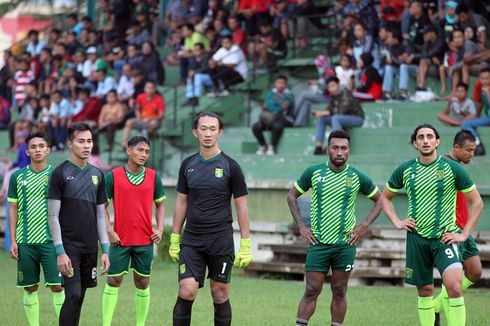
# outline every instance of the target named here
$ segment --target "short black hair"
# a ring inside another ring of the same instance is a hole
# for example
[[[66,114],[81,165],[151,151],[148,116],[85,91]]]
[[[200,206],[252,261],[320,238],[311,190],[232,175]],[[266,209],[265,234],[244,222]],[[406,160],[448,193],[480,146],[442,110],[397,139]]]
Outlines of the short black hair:
[[[90,97],[91,91],[90,89],[83,87],[78,90],[78,95],[83,94],[88,95],[86,96]]]
[[[231,41],[232,41],[232,37],[231,34],[226,34],[228,35],[221,35],[220,37],[221,41],[225,39],[227,39]]]
[[[197,46],[198,47],[202,50],[206,49],[205,48],[203,43],[199,42],[197,43],[195,43],[194,46],[195,47]]]
[[[353,26],[360,25],[363,29],[367,31],[368,30],[366,25],[362,22],[360,21],[358,21],[354,23]]]
[[[73,19],[78,20],[78,15],[75,13],[71,13],[67,15],[67,19],[69,18]]]
[[[486,72],[490,73],[490,66],[486,66],[484,67],[479,70],[479,74],[486,73],[488,73]]]
[[[63,92],[62,94],[61,90],[57,89],[58,90],[54,90],[52,93],[52,95],[58,94],[59,95],[62,97],[64,97]]]
[[[435,128],[435,127],[430,124],[424,123],[425,124],[418,125],[414,130],[411,136],[410,140],[410,144],[414,144],[413,143],[416,139],[417,134],[420,129],[424,128],[428,128],[434,131],[434,133],[436,137],[436,139],[440,139],[440,136],[438,132]]]
[[[457,9],[456,7],[455,13],[459,15],[459,14],[464,13],[469,13],[469,8],[466,4],[462,3],[460,3],[459,5],[458,3]]]
[[[276,78],[276,80],[282,79],[283,80],[284,80],[287,84],[288,80],[287,76],[283,75],[278,75]]]
[[[350,135],[347,131],[341,130],[337,130],[333,131],[329,134],[328,141],[327,143],[330,144],[331,140],[331,139],[336,138],[346,139],[348,140],[350,146]]]
[[[73,141],[73,140],[78,133],[84,131],[90,131],[88,132],[92,133],[92,131],[90,127],[87,123],[83,122],[77,122],[79,123],[75,123],[68,127],[67,134],[67,138],[69,141]]]
[[[208,111],[204,111],[197,114],[196,115],[193,122],[193,129],[197,129],[198,125],[199,119],[203,117],[210,117],[215,118],[218,120],[219,124],[219,129],[222,130],[224,126],[222,117],[218,114],[213,112]]]
[[[476,142],[476,138],[475,137],[470,131],[464,129],[459,131],[455,134],[455,136],[453,142],[453,146],[457,145],[462,146],[463,146],[465,142]]]
[[[469,88],[469,85],[468,84],[463,82],[460,82],[456,85],[456,89],[460,87],[463,87],[467,92]]]
[[[129,139],[127,145],[129,147],[133,147],[140,143],[144,143],[150,146],[150,142],[148,138],[145,137],[140,135],[141,136],[134,136]]]
[[[185,27],[191,31],[194,31],[195,29],[194,25],[191,23],[185,23],[187,24],[183,24],[182,27]]]
[[[37,36],[39,35],[39,31],[34,29],[30,29],[32,30],[29,30],[28,35],[29,38],[31,35],[35,35]]]
[[[338,84],[340,83],[340,81],[338,77],[334,76],[330,76],[326,79],[325,84],[328,86],[329,83],[334,82]]]
[[[39,131],[31,133],[26,137],[25,142],[25,144],[28,145],[30,141],[34,138],[41,138],[48,144],[49,144],[49,140],[47,135],[46,134],[46,133]]]

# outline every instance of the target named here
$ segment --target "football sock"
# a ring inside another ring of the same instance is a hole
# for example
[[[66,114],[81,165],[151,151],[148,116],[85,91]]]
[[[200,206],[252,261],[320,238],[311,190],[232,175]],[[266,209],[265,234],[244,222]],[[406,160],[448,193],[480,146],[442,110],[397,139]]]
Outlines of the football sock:
[[[304,320],[304,319],[297,318],[296,321],[296,326],[307,326],[308,324],[308,320]]]
[[[448,326],[456,326],[465,325],[466,319],[466,311],[465,307],[464,298],[462,297],[458,297],[460,298],[449,298],[449,309],[447,315],[448,322]]]
[[[194,300],[188,300],[178,297],[178,298],[174,307],[173,312],[173,326],[190,326],[193,301]]]
[[[135,298],[136,325],[141,326],[145,325],[150,303],[150,290],[151,289],[148,288],[144,289],[136,289]]]
[[[214,303],[214,325],[217,326],[227,326],[231,325],[232,316],[232,312],[231,307],[229,300],[226,300],[226,301],[220,304]]]
[[[30,326],[38,326],[39,324],[39,302],[37,290],[31,293],[27,292],[29,291],[24,291],[23,300],[24,309],[28,322]]]
[[[462,286],[462,291],[466,290],[467,289],[473,285],[475,283],[471,281],[471,280],[466,277],[466,275],[463,275]]]
[[[333,322],[332,321],[331,326],[342,326],[343,324],[335,322]]]
[[[64,291],[60,291],[62,292],[52,292],[53,298],[53,303],[55,312],[58,318],[59,318],[61,308],[63,304],[65,299],[65,295]]]
[[[432,296],[430,297],[420,297],[419,295],[418,300],[418,313],[421,325],[422,326],[433,326],[435,321],[435,316],[433,300]]]
[[[103,294],[102,307],[102,312],[103,326],[107,326],[111,325],[114,312],[117,304],[118,299],[118,295],[119,287],[113,287],[106,283]]]
[[[444,301],[448,298],[446,289],[443,284],[442,286],[441,284],[441,291],[438,296],[434,299],[434,309],[435,313],[440,313],[443,307],[443,305]]]

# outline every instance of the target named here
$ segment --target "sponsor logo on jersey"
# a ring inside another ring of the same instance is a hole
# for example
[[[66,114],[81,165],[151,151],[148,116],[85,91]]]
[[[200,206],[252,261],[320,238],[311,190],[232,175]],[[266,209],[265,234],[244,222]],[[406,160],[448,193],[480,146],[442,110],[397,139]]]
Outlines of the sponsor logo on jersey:
[[[442,180],[443,179],[445,174],[444,171],[445,170],[437,170],[436,172],[436,176],[438,180]]]
[[[224,170],[221,168],[216,168],[215,171],[215,176],[218,178],[222,178],[224,173]]]
[[[24,272],[20,271],[18,273],[18,281],[21,282],[23,281],[23,273]]]
[[[97,186],[99,182],[99,180],[98,176],[91,175],[92,183]]]
[[[413,269],[409,268],[406,268],[405,273],[405,278],[407,279],[411,279],[413,275]]]

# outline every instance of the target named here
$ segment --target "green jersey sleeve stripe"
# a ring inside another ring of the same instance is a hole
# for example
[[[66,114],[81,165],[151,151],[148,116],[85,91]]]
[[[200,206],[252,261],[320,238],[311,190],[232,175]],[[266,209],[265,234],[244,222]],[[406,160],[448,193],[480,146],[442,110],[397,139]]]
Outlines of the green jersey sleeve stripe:
[[[390,186],[387,182],[386,187],[387,189],[394,193],[400,192],[398,191],[401,189],[398,189],[390,187]]]
[[[466,189],[460,190],[461,192],[466,193],[467,193],[471,191],[476,188],[476,186],[474,183],[472,186]]]
[[[372,198],[378,191],[379,190],[377,186],[376,186],[374,190],[368,195],[367,194],[367,198]]]
[[[294,185],[296,189],[297,190],[302,194],[306,192],[299,186],[297,182],[296,181]]]
[[[7,201],[11,203],[17,203],[18,201],[18,199],[17,198],[7,197]]]
[[[161,202],[166,199],[166,198],[165,194],[164,196],[162,196],[154,200],[155,203],[157,203]]]

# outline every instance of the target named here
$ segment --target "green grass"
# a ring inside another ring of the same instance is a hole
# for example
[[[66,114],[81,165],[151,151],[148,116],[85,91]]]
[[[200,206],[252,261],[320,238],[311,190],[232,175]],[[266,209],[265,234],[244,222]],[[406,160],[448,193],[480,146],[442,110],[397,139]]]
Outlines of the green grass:
[[[304,289],[304,284],[300,282],[246,278],[240,271],[235,271],[232,280],[230,297],[233,309],[233,325],[289,325],[294,324],[297,306]],[[415,289],[398,287],[374,287],[354,286],[349,288],[348,295],[349,305],[345,321],[346,325],[418,325]],[[178,291],[176,265],[158,258],[155,261],[151,282],[152,296],[147,325],[171,325],[172,310]],[[0,325],[25,325],[26,321],[22,305],[22,290],[15,288],[16,264],[4,253],[0,253],[0,265],[2,269],[0,276],[2,303],[0,307]],[[487,290],[469,290],[465,296],[468,320],[467,325],[488,325],[489,318],[486,311],[490,303],[490,297]],[[99,277],[99,287],[88,290],[84,305],[80,325],[101,325],[101,304],[103,285],[106,277]],[[121,288],[113,325],[134,325],[134,288],[128,278]],[[200,292],[193,307],[193,325],[213,325],[212,303],[208,282]],[[318,301],[317,312],[311,320],[310,325],[328,325],[330,320],[329,306],[330,293],[327,283]],[[39,294],[40,299],[41,325],[56,325],[55,316],[52,305],[51,296],[47,289],[40,289]]]

